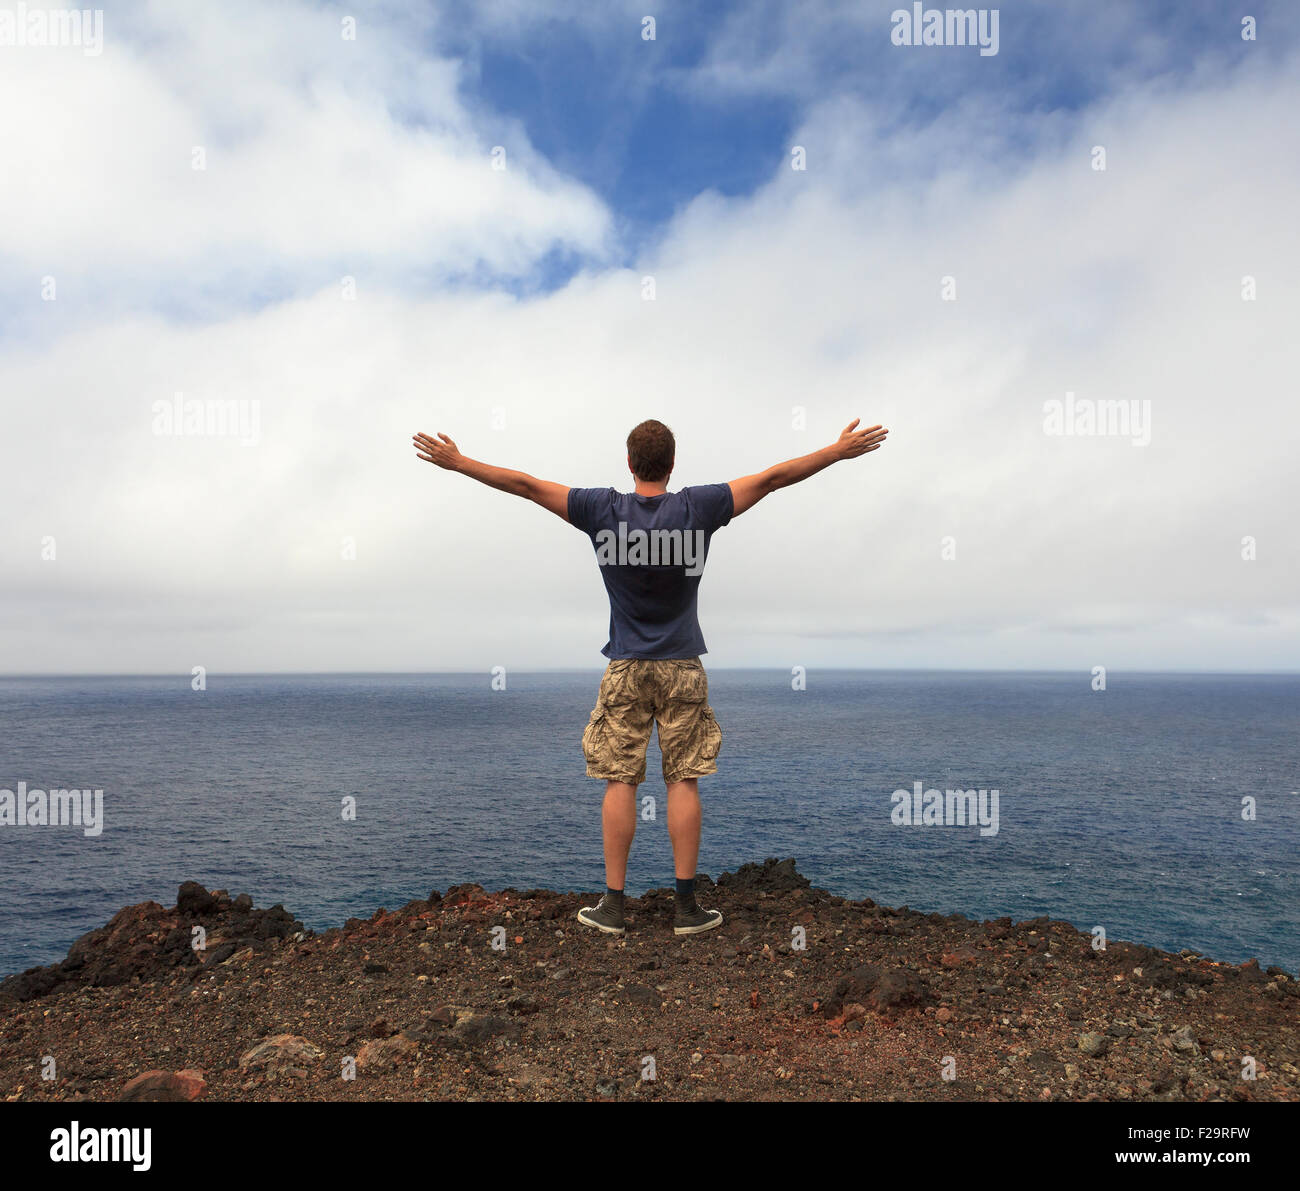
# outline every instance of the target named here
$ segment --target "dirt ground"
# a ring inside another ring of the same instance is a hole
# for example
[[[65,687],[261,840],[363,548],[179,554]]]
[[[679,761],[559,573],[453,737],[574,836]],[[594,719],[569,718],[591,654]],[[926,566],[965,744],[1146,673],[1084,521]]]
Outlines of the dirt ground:
[[[9,1101],[157,1099],[269,1100],[1300,1100],[1300,984],[1292,974],[1115,942],[1095,951],[1091,936],[1053,920],[982,922],[846,900],[809,887],[790,861],[769,860],[700,884],[700,903],[724,911],[725,925],[700,937],[673,936],[671,890],[628,899],[628,934],[616,940],[579,925],[574,914],[595,898],[542,890],[489,892],[467,884],[316,936],[287,913],[186,883],[172,909],[149,903],[123,909],[107,926],[76,941],[65,961],[0,983],[0,1093]],[[194,950],[195,927],[203,928],[205,948]]]

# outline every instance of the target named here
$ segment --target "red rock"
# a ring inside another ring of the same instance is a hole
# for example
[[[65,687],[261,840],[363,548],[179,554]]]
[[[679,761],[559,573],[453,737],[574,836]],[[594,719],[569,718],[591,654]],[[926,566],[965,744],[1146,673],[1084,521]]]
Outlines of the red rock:
[[[206,1082],[200,1071],[186,1069],[178,1072],[169,1072],[158,1070],[145,1072],[133,1078],[125,1085],[119,1098],[123,1102],[177,1102],[192,1101],[202,1098],[206,1092]]]
[[[1241,978],[1248,983],[1262,983],[1266,981],[1267,977],[1260,967],[1259,960],[1254,958],[1240,965]]]
[[[263,1070],[270,1076],[282,1070],[301,1069],[307,1064],[316,1062],[324,1056],[324,1052],[306,1039],[300,1036],[281,1034],[265,1040],[244,1054],[239,1061],[240,1070],[245,1072]]]
[[[356,1067],[363,1070],[370,1069],[374,1070],[387,1069],[415,1056],[418,1051],[418,1043],[404,1034],[399,1034],[390,1038],[368,1041],[361,1047],[356,1056]]]

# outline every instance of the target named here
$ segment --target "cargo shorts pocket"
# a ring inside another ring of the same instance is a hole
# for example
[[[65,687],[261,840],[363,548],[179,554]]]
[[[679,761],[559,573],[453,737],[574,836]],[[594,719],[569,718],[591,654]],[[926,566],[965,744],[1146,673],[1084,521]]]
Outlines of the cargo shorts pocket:
[[[596,706],[582,735],[582,748],[585,759],[589,767],[597,765],[606,752],[606,737],[605,710],[603,706]]]
[[[705,706],[702,711],[702,737],[700,759],[706,761],[715,761],[719,754],[722,741],[722,731],[711,707]]]
[[[697,661],[674,660],[671,664],[667,690],[665,696],[666,702],[677,702],[689,704],[697,704],[706,702],[708,691],[707,676],[701,664]]]
[[[636,659],[621,659],[610,662],[601,680],[598,693],[599,710],[606,706],[626,706],[636,701],[637,697],[635,663]]]

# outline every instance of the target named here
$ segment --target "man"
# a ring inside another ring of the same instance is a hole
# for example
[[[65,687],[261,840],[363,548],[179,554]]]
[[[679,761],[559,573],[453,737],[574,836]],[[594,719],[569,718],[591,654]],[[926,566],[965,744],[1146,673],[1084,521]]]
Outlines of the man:
[[[590,536],[611,604],[610,637],[602,652],[610,659],[582,741],[588,776],[606,781],[602,818],[607,889],[597,905],[579,910],[580,922],[608,934],[623,935],[626,866],[636,826],[636,788],[645,780],[647,747],[653,726],[657,725],[667,797],[667,817],[676,873],[675,934],[696,934],[721,925],[721,912],[697,906],[694,887],[701,828],[698,778],[714,772],[723,734],[707,701],[708,683],[699,656],[706,652],[696,613],[698,587],[711,535],[771,492],[808,478],[832,464],[877,450],[889,433],[878,425],[858,431],[856,418],[829,447],[726,484],[692,486],[669,494],[667,486],[675,461],[675,440],[668,427],[653,419],[639,424],[627,438],[627,462],[634,481],[633,492],[573,488],[468,459],[446,434],[413,436],[418,458],[536,502]]]

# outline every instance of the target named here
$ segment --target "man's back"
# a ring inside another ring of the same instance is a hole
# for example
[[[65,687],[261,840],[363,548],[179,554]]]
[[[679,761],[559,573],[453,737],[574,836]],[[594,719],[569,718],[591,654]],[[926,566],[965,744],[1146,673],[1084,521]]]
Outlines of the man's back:
[[[611,605],[610,638],[602,651],[609,658],[695,658],[706,651],[696,612],[699,585],[712,533],[730,521],[734,505],[731,488],[727,483],[689,487],[652,496],[617,492],[613,488],[569,489],[568,521],[591,537]]]

